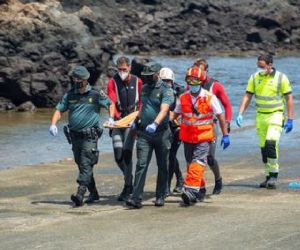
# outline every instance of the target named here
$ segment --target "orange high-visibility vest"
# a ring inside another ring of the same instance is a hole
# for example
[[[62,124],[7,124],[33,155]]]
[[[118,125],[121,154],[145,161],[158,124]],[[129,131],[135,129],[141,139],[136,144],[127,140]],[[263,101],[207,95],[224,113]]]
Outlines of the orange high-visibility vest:
[[[181,117],[182,117],[179,134],[180,138],[183,142],[191,143],[210,142],[214,140],[214,133],[213,128],[214,124],[213,121],[214,117],[213,115],[213,111],[210,105],[212,94],[205,90],[205,96],[198,97],[193,109],[192,98],[189,92],[185,93],[180,96],[181,110]]]

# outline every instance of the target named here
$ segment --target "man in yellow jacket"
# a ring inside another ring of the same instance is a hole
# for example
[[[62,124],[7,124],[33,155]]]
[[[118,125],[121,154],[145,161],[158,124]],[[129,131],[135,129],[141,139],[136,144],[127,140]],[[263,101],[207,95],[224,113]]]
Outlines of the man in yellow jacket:
[[[258,71],[252,75],[248,81],[248,85],[246,91],[239,108],[239,113],[236,122],[239,127],[241,127],[243,119],[243,113],[247,108],[254,94],[256,101],[256,127],[259,140],[259,145],[261,149],[262,158],[265,168],[266,179],[260,185],[261,188],[275,189],[279,170],[278,157],[278,145],[283,126],[287,133],[293,129],[293,99],[291,85],[286,75],[278,71],[272,66],[273,62],[273,55],[265,54],[259,56],[257,61]],[[284,123],[284,110],[285,102],[287,107],[287,119]]]

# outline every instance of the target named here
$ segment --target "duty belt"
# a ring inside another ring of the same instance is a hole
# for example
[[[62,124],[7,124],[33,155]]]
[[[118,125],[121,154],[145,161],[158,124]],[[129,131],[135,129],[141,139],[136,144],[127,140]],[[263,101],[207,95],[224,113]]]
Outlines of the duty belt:
[[[80,131],[76,131],[70,130],[70,134],[72,138],[75,137],[73,138],[90,139],[96,139],[100,138],[103,132],[103,129],[98,127],[93,127],[91,128],[87,128]]]

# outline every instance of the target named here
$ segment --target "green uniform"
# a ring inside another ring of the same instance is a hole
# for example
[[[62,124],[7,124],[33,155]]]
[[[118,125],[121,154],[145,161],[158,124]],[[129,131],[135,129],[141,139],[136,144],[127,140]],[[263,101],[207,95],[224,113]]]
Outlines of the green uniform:
[[[173,89],[166,84],[161,81],[158,81],[154,88],[146,84],[143,86],[141,94],[142,104],[143,102],[142,110],[140,116],[141,123],[139,124],[144,127],[145,127],[153,122],[160,111],[160,105],[163,103],[171,105],[174,103],[174,93]],[[168,115],[161,123],[159,127],[162,128],[166,128],[168,125],[169,119]]]
[[[291,94],[292,91],[290,83],[286,75],[274,69],[270,75],[262,75],[258,73],[252,75],[248,81],[247,92],[255,95],[256,101],[256,108],[257,112],[256,119],[256,127],[262,154],[263,161],[265,165],[265,171],[267,177],[272,173],[278,173],[279,169],[278,160],[278,145],[282,129],[284,117],[283,113],[284,111],[284,95]]]
[[[104,107],[106,108],[110,105],[110,101],[106,95],[101,91],[100,92],[94,88],[88,85],[84,94],[77,93],[72,89],[64,95],[61,101],[57,104],[56,109],[62,112],[69,111],[68,117],[69,123],[70,133],[72,141],[72,149],[76,163],[79,169],[79,173],[77,181],[80,185],[88,187],[90,190],[96,187],[93,176],[93,167],[98,161],[99,152],[97,148],[97,143],[99,136],[100,107]]]
[[[171,132],[168,125],[169,119],[169,115],[166,116],[154,133],[148,133],[145,129],[149,124],[153,123],[159,112],[161,104],[165,104],[172,105],[174,101],[174,96],[173,91],[169,86],[165,85],[162,81],[158,81],[154,87],[145,84],[142,89],[141,95],[142,105],[142,109],[140,115],[140,122],[138,128],[138,137],[136,146],[137,150],[137,161],[134,184],[133,194],[132,199],[141,201],[148,167],[151,159],[153,150],[155,151],[158,170],[156,193],[156,198],[164,197],[167,188],[168,174],[168,164],[169,150],[171,146]]]
[[[80,93],[76,94],[74,90],[72,89],[62,97],[64,98],[57,104],[56,109],[62,112],[69,111],[68,115],[69,125],[71,130],[76,131],[80,131],[87,128],[96,127],[99,125],[100,117],[99,115],[100,111],[100,107],[106,108],[110,105],[110,101],[108,97],[101,91],[100,92],[94,88],[88,85],[87,90],[83,95],[79,94]]]

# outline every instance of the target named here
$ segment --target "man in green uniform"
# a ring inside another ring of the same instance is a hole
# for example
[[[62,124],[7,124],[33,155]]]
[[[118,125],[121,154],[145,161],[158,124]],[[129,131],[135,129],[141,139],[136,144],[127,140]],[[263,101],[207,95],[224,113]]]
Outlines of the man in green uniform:
[[[259,70],[251,76],[248,82],[246,93],[243,98],[239,110],[239,114],[235,121],[240,128],[243,120],[243,112],[245,111],[249,104],[253,95],[255,96],[256,102],[256,127],[259,140],[259,145],[261,149],[262,158],[265,168],[266,179],[260,185],[261,188],[275,189],[279,170],[278,157],[278,145],[282,129],[284,118],[284,105],[286,102],[287,110],[287,119],[285,122],[284,127],[287,133],[291,131],[293,127],[293,101],[291,85],[286,75],[278,71],[272,66],[273,62],[272,55],[266,54],[258,57],[257,65]]]
[[[137,126],[137,131],[138,137],[136,146],[137,150],[137,162],[134,182],[133,193],[131,198],[127,200],[126,204],[130,207],[135,208],[142,208],[142,199],[146,176],[147,171],[152,155],[153,150],[155,151],[158,170],[156,189],[156,197],[155,206],[164,206],[165,193],[167,189],[168,175],[168,162],[169,152],[171,145],[171,132],[168,125],[169,121],[169,107],[174,101],[174,96],[173,91],[168,84],[159,79],[159,72],[161,68],[160,64],[153,62],[151,62],[146,64],[143,72],[142,73],[144,85],[143,85],[141,94],[142,108],[135,123],[133,123],[133,127]]]
[[[73,88],[65,94],[62,99],[57,105],[54,113],[49,131],[51,135],[56,136],[58,132],[56,124],[61,117],[61,112],[69,111],[68,116],[69,125],[67,134],[72,144],[72,150],[74,155],[75,161],[78,166],[79,174],[77,179],[78,187],[77,193],[72,195],[71,199],[76,206],[82,206],[84,195],[87,189],[89,190],[90,194],[88,198],[85,202],[90,203],[100,199],[97,191],[93,174],[93,167],[98,161],[99,152],[97,148],[97,143],[103,130],[99,127],[100,116],[99,115],[101,106],[107,108],[111,104],[109,99],[101,90],[100,92],[89,84],[88,81],[90,74],[86,68],[82,66],[77,66],[72,70]]]

